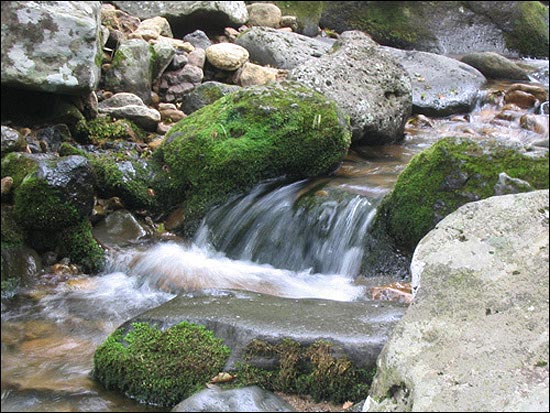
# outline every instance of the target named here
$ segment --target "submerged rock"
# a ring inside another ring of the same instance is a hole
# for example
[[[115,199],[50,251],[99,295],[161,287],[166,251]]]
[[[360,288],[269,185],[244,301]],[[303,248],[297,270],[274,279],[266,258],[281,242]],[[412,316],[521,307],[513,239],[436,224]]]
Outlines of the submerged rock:
[[[549,411],[548,351],[549,239],[549,194],[546,190],[514,195],[498,196],[465,205],[447,217],[423,238],[416,249],[411,267],[416,294],[412,304],[394,330],[377,363],[379,368],[363,411],[475,411]]]

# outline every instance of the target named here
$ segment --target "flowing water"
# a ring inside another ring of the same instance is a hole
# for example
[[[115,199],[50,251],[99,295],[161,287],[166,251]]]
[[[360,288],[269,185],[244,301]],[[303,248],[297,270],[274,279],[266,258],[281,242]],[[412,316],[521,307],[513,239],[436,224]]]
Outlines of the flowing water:
[[[333,176],[287,184],[277,181],[268,182],[210,212],[191,243],[167,242],[143,245],[117,251],[104,274],[94,277],[80,276],[54,282],[46,274],[14,298],[2,303],[2,411],[153,411],[161,409],[143,405],[101,388],[90,377],[95,349],[119,325],[147,309],[167,301],[177,293],[198,289],[212,290],[228,288],[249,290],[288,297],[312,297],[346,301],[367,299],[365,286],[356,281],[363,253],[362,246],[379,202],[393,186],[398,175],[413,156],[443,136],[494,137],[526,143],[541,137],[506,122],[494,122],[495,106],[484,105],[469,114],[443,119],[417,119],[408,125],[406,138],[401,144],[376,147],[359,147],[351,150],[342,166]]]

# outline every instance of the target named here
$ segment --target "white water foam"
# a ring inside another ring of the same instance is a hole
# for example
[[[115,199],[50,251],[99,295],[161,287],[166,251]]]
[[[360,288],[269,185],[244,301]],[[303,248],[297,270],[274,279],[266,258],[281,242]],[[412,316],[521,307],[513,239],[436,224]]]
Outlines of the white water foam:
[[[266,264],[258,264],[250,261],[232,260],[219,253],[211,252],[193,245],[188,247],[172,242],[159,244],[144,252],[138,252],[128,265],[128,274],[136,276],[143,282],[167,292],[178,293],[206,289],[231,289],[252,291],[267,294],[295,298],[317,298],[341,301],[353,301],[365,295],[364,287],[354,285],[351,278],[337,274],[314,274],[307,270],[297,272],[275,268]]]

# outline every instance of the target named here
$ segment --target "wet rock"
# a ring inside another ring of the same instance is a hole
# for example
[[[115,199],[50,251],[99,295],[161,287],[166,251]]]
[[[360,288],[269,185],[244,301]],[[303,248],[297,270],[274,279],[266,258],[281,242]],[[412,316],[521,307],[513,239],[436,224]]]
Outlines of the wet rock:
[[[523,109],[528,109],[532,108],[536,105],[537,101],[536,97],[530,93],[526,92],[522,90],[514,89],[506,92],[504,99],[507,104],[513,104]]]
[[[35,154],[13,153],[5,157],[2,162],[2,174],[8,174],[14,178],[14,188],[16,192],[16,213],[18,220],[23,222],[25,227],[35,229],[59,229],[64,225],[76,224],[81,218],[89,216],[93,207],[94,185],[95,181],[91,166],[87,159],[81,156],[74,155],[61,158],[50,154]]]
[[[99,112],[108,114],[113,117],[127,119],[147,130],[154,131],[156,128],[157,124],[161,119],[160,113],[156,110],[147,107],[139,97],[131,93],[126,93],[122,92],[116,94],[111,97],[100,102],[98,106]]]
[[[58,152],[60,147],[62,143],[72,141],[71,134],[68,127],[64,124],[60,124],[37,130],[34,134],[37,140],[43,144],[44,148],[43,152]]]
[[[403,139],[406,120],[411,115],[412,99],[410,80],[401,66],[366,35],[360,32],[347,32],[342,34],[330,52],[316,59],[311,59],[292,70],[289,74],[289,79],[295,80],[315,89],[335,100],[342,109],[350,116],[354,143],[377,144],[397,142]],[[369,64],[357,64],[367,60]]]
[[[182,321],[187,321],[204,325],[232,349],[232,353],[225,369],[231,369],[239,362],[247,345],[254,339],[259,339],[269,342],[277,342],[284,338],[288,338],[304,345],[308,345],[317,340],[329,338],[357,367],[364,368],[374,366],[375,361],[393,326],[405,311],[405,306],[390,302],[343,302],[315,299],[293,299],[246,292],[239,292],[213,296],[179,296],[169,302],[142,314],[127,322],[146,322],[167,328]],[[261,359],[256,362],[261,365]]]
[[[548,394],[548,326],[549,264],[548,260],[549,202],[548,190],[512,195],[498,196],[465,205],[439,223],[417,246],[411,266],[415,296],[413,303],[393,331],[377,362],[378,369],[363,411],[411,411],[413,405],[415,411],[547,411],[549,407]]]
[[[286,33],[269,28],[255,27],[243,33],[236,41],[236,44],[240,45],[249,51],[251,61],[264,66],[270,66],[282,69],[291,69],[298,66],[313,57],[319,57],[323,55],[331,48],[331,44],[322,42],[316,39],[294,33]]]
[[[171,411],[174,412],[200,412],[204,411],[213,412],[291,412],[295,410],[285,401],[274,394],[255,386],[236,389],[223,390],[215,386],[199,392],[175,406]]]
[[[275,28],[279,28],[282,15],[281,10],[275,4],[267,3],[254,3],[247,6],[249,17],[247,24],[250,26],[259,26]]]
[[[125,210],[117,210],[106,216],[104,220],[97,224],[93,229],[93,235],[101,244],[110,248],[118,248],[137,243],[144,240],[147,235],[147,233],[143,227],[129,211]]]
[[[42,262],[38,253],[33,249],[23,245],[19,245],[11,248],[6,248],[2,247],[1,255],[2,257],[2,264],[1,279],[4,281],[11,279],[18,284],[29,284],[36,278],[42,269]]]
[[[3,157],[6,153],[15,152],[24,150],[26,143],[23,137],[18,131],[14,129],[7,126],[1,125],[1,152]]]
[[[189,114],[201,108],[214,102],[220,98],[228,94],[236,91],[240,89],[240,87],[235,85],[231,85],[213,81],[208,81],[199,85],[188,94],[184,95],[181,107],[185,114]]]
[[[519,119],[520,127],[523,129],[529,130],[541,135],[548,137],[549,133],[548,126],[548,115],[523,114]]]
[[[221,70],[230,71],[234,71],[238,69],[247,61],[248,61],[249,55],[248,51],[244,48],[236,44],[228,43],[220,43],[208,47],[205,52],[208,62],[213,66]]]
[[[79,95],[89,93],[97,87],[100,77],[100,69],[97,63],[101,49],[100,40],[100,2],[76,2],[72,3],[58,2],[31,2],[11,1],[2,4],[2,15],[1,80],[2,87],[8,86],[46,92]]]
[[[486,81],[485,77],[475,68],[451,58],[431,53],[412,51],[407,51],[385,47],[384,50],[391,54],[405,69],[411,79],[412,87],[413,113],[423,114],[427,116],[438,117],[446,116],[457,113],[470,112],[476,103],[479,91]]]
[[[510,60],[499,54],[494,52],[480,52],[465,55],[459,60],[479,70],[486,78],[491,79],[522,80],[528,81],[529,78],[525,70]]]
[[[395,282],[390,284],[381,286],[373,287],[370,289],[372,300],[393,301],[405,304],[409,304],[412,300],[412,292],[410,283]]]

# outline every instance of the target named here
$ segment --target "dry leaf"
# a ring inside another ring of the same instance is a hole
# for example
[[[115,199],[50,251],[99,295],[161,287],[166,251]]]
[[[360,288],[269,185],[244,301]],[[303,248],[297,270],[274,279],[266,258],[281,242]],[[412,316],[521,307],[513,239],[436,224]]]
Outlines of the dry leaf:
[[[351,408],[354,404],[354,403],[350,401],[347,401],[343,404],[342,409],[346,410]]]
[[[226,372],[220,372],[222,373],[218,373],[215,377],[210,380],[210,383],[223,383],[231,381],[235,379],[236,377]]]

